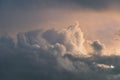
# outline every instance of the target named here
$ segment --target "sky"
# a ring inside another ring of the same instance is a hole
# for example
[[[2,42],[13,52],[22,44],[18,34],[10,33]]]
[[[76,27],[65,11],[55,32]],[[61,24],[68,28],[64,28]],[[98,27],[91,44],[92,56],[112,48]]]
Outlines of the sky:
[[[119,7],[120,1],[118,0],[19,0],[0,0],[0,35],[10,34],[11,35],[14,37],[18,32],[22,32],[34,30],[44,28],[50,28],[54,27],[59,29],[60,28],[65,27],[71,24],[74,24],[77,20],[80,24],[80,26],[85,35],[85,37],[89,40],[99,40],[109,46],[118,44],[119,42],[120,41],[116,40],[115,44],[113,40],[116,39],[116,36],[114,36],[115,32],[116,34],[120,27],[120,21],[119,16],[120,18],[119,11]]]
[[[40,80],[40,79],[44,80],[48,80],[48,78],[52,80],[67,80],[69,77],[69,80],[120,80],[120,73],[119,69],[120,61],[120,18],[120,0],[0,0],[0,66],[0,80],[7,80],[9,79],[14,80]]]

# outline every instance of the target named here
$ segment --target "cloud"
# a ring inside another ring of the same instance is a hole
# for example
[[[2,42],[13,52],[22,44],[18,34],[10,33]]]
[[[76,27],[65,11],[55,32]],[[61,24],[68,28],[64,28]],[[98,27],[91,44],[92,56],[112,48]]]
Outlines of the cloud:
[[[85,53],[86,50],[85,49],[83,45],[84,45],[84,40],[85,42],[84,37],[84,36],[79,26],[79,24],[74,24],[72,25],[71,25],[68,27],[62,30],[58,31],[53,29],[47,30],[47,31],[43,33],[43,38],[48,42],[53,45],[57,43],[59,43],[65,46],[66,50],[69,52],[74,52],[81,53],[79,54]]]
[[[11,37],[5,36],[1,37],[0,40],[0,45],[6,48],[0,48],[0,79],[2,80],[6,80],[10,79],[15,80],[22,80],[26,79],[33,80],[33,79],[40,80],[40,79],[45,80],[51,79],[52,80],[67,80],[65,79],[74,80],[99,80],[103,79],[108,80],[112,79],[117,80],[119,79],[119,74],[120,74],[119,70],[120,58],[119,56],[100,56],[102,55],[95,56],[93,55],[89,57],[85,55],[81,55],[81,53],[86,54],[88,54],[82,51],[81,47],[84,47],[83,43],[84,43],[85,38],[84,40],[83,34],[79,26],[75,24],[60,30],[52,29],[31,31],[23,33],[18,33],[17,37],[18,43],[17,41],[16,47],[9,47],[9,44],[13,43],[13,41]],[[92,44],[92,45],[95,50],[99,52],[103,49],[103,47],[100,42],[96,41],[95,40]],[[74,48],[67,49],[70,47],[67,45],[70,45]],[[4,44],[5,41],[5,45],[2,45],[1,44]],[[59,41],[59,39],[61,40],[63,41]]]
[[[8,48],[6,47],[10,48],[14,48],[15,46],[14,40],[10,37],[7,35],[3,36],[0,38],[0,48]]]
[[[58,7],[62,5],[63,6],[67,5],[68,6],[72,5],[73,6],[77,6],[87,8],[99,10],[100,9],[104,9],[110,6],[115,5],[119,5],[120,3],[120,1],[118,0],[51,0],[53,1],[45,0],[20,0],[22,1],[16,0],[9,0],[11,1],[7,0],[8,1],[1,0],[1,4],[0,2],[1,7],[12,7],[13,6],[19,8],[23,8],[21,9],[26,8],[30,8],[37,7],[41,8],[46,7],[50,7],[54,6]]]
[[[63,28],[57,29],[38,30],[26,32],[22,32],[18,33],[17,38],[17,42],[16,47],[14,41],[11,37],[7,36],[4,36],[0,38],[0,77],[1,80],[6,80],[10,79],[15,80],[34,80],[32,79],[41,80],[39,79],[46,80],[50,79],[53,80],[105,80],[119,80],[119,76],[120,72],[119,69],[120,61],[120,57],[118,56],[104,56],[98,55],[99,53],[101,54],[104,49],[103,45],[98,41],[93,41],[91,45],[94,50],[93,54],[98,54],[96,55],[98,56],[93,55],[88,57],[87,55],[88,55],[84,46],[85,40],[84,35],[81,29],[78,25],[79,24],[74,24],[62,29]],[[10,30],[18,32],[19,28],[20,30],[22,25],[23,26],[21,31],[26,31],[24,30],[32,27],[24,27],[29,25],[33,27],[35,30],[36,22],[48,24],[47,21],[49,20],[54,22],[56,20],[60,22],[60,21],[64,22],[66,19],[70,20],[74,20],[73,14],[74,15],[76,15],[76,19],[81,18],[82,23],[88,25],[86,24],[91,25],[89,21],[93,21],[93,23],[96,23],[103,21],[104,17],[104,16],[108,15],[109,12],[103,16],[103,13],[102,16],[97,13],[97,16],[100,16],[101,18],[92,15],[96,15],[96,13],[94,14],[88,11],[89,12],[79,11],[71,11],[77,8],[82,9],[86,9],[84,8],[98,10],[104,9],[108,7],[113,4],[119,4],[119,1],[113,0],[51,0],[16,0],[0,0],[0,11],[3,13],[0,13],[1,19],[1,26],[2,30],[0,32],[6,32]],[[55,7],[52,9],[48,9],[51,11],[45,12],[47,11],[43,12],[41,11],[45,8],[49,8],[50,7]],[[67,10],[63,10],[63,8],[65,8],[67,7],[72,8]],[[98,18],[101,20],[97,22],[95,22]],[[113,20],[110,22],[106,19],[109,23],[113,22]],[[79,14],[86,14],[84,15],[78,15]],[[60,7],[60,11],[58,8],[56,7]],[[62,20],[59,20],[61,16]],[[113,15],[112,14],[108,16],[108,17]],[[82,26],[86,29],[87,31],[86,27]],[[109,67],[114,67],[115,68],[111,68]],[[40,9],[40,13],[39,11],[38,9]],[[70,16],[70,18],[66,17]],[[96,17],[95,21],[94,17]],[[54,26],[56,27],[58,28],[58,26]],[[95,27],[91,29],[95,29]],[[90,13],[90,15],[87,14]],[[57,8],[58,10],[55,9]],[[85,13],[80,13],[83,12]],[[87,17],[82,17],[85,16]],[[85,23],[88,22],[87,24]]]
[[[100,55],[101,55],[101,54],[104,49],[104,45],[102,44],[98,41],[93,41],[91,44],[91,45],[93,49],[95,54]]]
[[[103,10],[111,7],[112,6],[119,5],[120,3],[120,1],[116,0],[72,0],[70,1],[74,2],[79,5],[85,8],[96,9],[94,10],[99,10],[103,9]]]

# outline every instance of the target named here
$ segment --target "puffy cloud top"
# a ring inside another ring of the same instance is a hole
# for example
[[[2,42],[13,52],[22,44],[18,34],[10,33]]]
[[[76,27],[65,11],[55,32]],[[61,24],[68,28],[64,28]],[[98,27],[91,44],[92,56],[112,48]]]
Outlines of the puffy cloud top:
[[[41,80],[39,79],[46,80],[50,79],[53,80],[67,80],[65,79],[74,80],[101,80],[105,79],[106,80],[110,80],[114,79],[115,80],[119,80],[120,76],[118,76],[120,72],[119,71],[120,57],[118,56],[100,56],[102,55],[94,56],[95,55],[85,57],[87,53],[85,52],[84,43],[85,40],[83,35],[84,35],[79,26],[75,24],[65,28],[66,29],[58,30],[54,29],[42,30],[38,30],[22,33],[18,33],[17,38],[18,42],[16,47],[9,47],[13,41],[11,37],[5,36],[1,37],[0,40],[0,65],[0,79],[2,80],[6,80],[10,79],[15,80],[28,80],[34,80],[32,79]],[[92,46],[96,52],[101,52],[103,48],[103,47],[100,42],[96,41],[92,42]],[[1,47],[5,47],[6,48],[1,48]]]

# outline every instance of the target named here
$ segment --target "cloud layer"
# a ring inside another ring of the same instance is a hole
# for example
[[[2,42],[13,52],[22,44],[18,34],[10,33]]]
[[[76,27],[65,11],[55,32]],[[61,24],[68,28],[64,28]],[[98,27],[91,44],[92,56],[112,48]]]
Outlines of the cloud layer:
[[[73,80],[119,80],[120,76],[119,67],[120,57],[118,56],[105,56],[97,55],[87,56],[88,54],[83,50],[85,50],[84,45],[84,35],[79,26],[75,24],[60,30],[53,29],[43,30],[39,30],[31,31],[23,33],[18,33],[17,38],[18,42],[15,44],[12,38],[8,36],[4,36],[0,38],[0,75],[1,73],[0,78],[2,80],[6,80],[10,79],[15,80],[27,80],[25,79],[34,80],[32,79],[41,80],[39,79],[45,80],[49,80],[47,79],[54,80],[68,80],[66,79]],[[99,41],[94,41],[91,47],[93,47],[95,51],[101,52],[102,48],[102,46]]]
[[[17,33],[17,42],[14,42],[13,38],[7,35],[0,37],[0,80],[9,80],[7,79],[14,80],[120,80],[120,56],[113,56],[117,53],[113,53],[109,56],[103,54],[104,49],[104,45],[99,41],[94,40],[90,43],[89,47],[93,49],[92,53],[88,53],[84,45],[86,40],[82,31],[77,23],[64,28],[60,28],[61,24],[67,21],[69,23],[73,20],[80,20],[83,25],[84,30],[88,33],[90,37],[93,37],[93,34],[95,34],[95,39],[103,38],[109,43],[111,37],[111,33],[117,29],[114,27],[119,27],[119,21],[118,16],[120,15],[115,13],[112,10],[119,10],[120,1],[116,0],[0,0],[0,28],[1,28],[0,35],[9,32],[13,34]],[[40,24],[44,24],[44,26],[49,25],[50,29],[42,30],[43,29],[38,30],[30,31],[28,29],[32,30],[38,28],[36,25],[41,28]],[[57,29],[50,28],[51,23],[56,25]],[[109,9],[111,9],[111,12],[107,11],[103,11]],[[93,33],[91,30],[97,31]],[[96,10],[101,12],[99,14]],[[29,32],[20,32],[22,31],[27,31]],[[103,37],[96,37],[98,35]],[[58,25],[58,22],[62,22]]]
[[[54,6],[58,7],[62,5],[63,6],[67,6],[65,5],[69,6],[72,5],[73,6],[77,6],[87,8],[99,10],[100,9],[105,9],[109,7],[109,6],[118,5],[119,8],[120,1],[118,0],[50,0],[52,1],[48,0],[20,0],[22,1],[16,0],[12,0],[8,1],[10,0],[3,1],[5,0],[1,0],[0,5],[1,8],[7,7],[11,7],[11,8],[15,7],[20,8],[30,8],[37,7],[41,8],[46,7],[50,7]]]

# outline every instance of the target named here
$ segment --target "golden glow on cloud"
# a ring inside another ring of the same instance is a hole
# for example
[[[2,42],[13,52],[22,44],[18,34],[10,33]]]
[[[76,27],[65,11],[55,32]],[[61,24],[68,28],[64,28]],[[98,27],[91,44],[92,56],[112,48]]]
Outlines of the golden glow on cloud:
[[[48,28],[53,28],[53,27],[59,30],[60,29],[64,27],[69,26],[69,24],[74,23],[72,22],[78,21],[81,29],[84,34],[85,41],[86,40],[91,41],[98,40],[105,45],[106,49],[104,50],[108,52],[119,50],[116,52],[119,52],[120,42],[119,40],[113,40],[116,38],[115,34],[120,28],[120,16],[119,11],[111,10],[104,10],[98,11],[86,9],[75,9],[57,8],[51,9],[45,9],[41,11],[37,10],[37,11],[34,10],[32,15],[35,14],[33,15],[38,15],[34,17],[35,16],[33,16],[32,17],[34,21],[30,22],[31,23],[33,24],[32,27],[27,26],[23,27],[18,27],[20,28],[16,30],[12,29],[17,32],[15,32],[15,33],[23,31],[21,32],[23,32],[27,30],[35,30],[41,28],[45,29]],[[13,35],[14,35],[14,33],[13,31],[8,32]],[[87,45],[87,48],[90,48],[87,50],[91,51],[91,48],[88,47],[88,43]],[[39,18],[37,18],[38,16],[39,16]],[[35,22],[39,21],[38,22],[38,23]],[[40,17],[40,21],[39,20]]]

